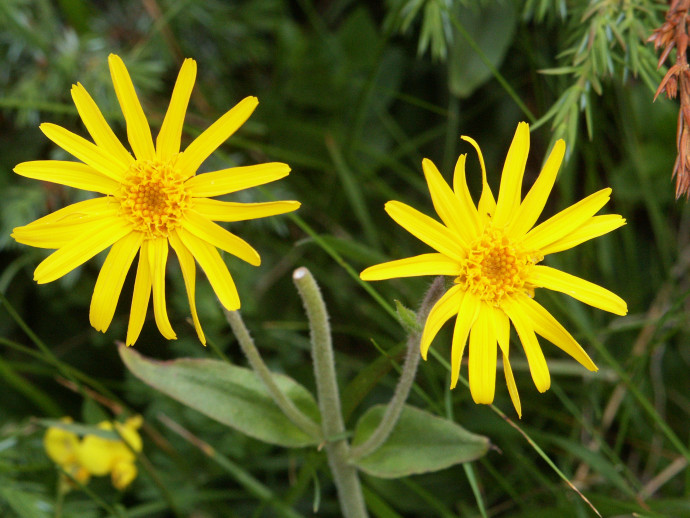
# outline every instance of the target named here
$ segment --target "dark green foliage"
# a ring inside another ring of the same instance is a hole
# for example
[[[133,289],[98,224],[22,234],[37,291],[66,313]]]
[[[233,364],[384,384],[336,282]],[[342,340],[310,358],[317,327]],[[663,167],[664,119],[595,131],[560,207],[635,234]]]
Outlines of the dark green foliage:
[[[583,517],[596,515],[539,453],[539,447],[564,477],[573,482],[603,516],[689,517],[690,479],[687,471],[690,410],[690,358],[687,297],[690,213],[685,202],[675,202],[670,175],[675,157],[676,104],[666,100],[651,101],[658,80],[652,48],[643,42],[663,18],[662,2],[392,0],[388,2],[289,0],[136,0],[84,2],[38,0],[0,0],[0,293],[0,516],[146,516],[273,517],[285,507],[308,517],[317,501],[321,518],[340,516],[324,455],[313,448],[286,450],[245,437],[157,392],[126,373],[113,342],[125,337],[133,279],[128,277],[112,326],[105,335],[89,327],[88,306],[103,255],[56,282],[38,286],[31,273],[47,252],[16,244],[8,237],[12,229],[85,196],[81,191],[19,178],[11,169],[21,161],[67,157],[37,130],[40,122],[51,121],[86,136],[70,97],[70,85],[82,82],[124,142],[127,136],[108,73],[107,55],[116,52],[126,63],[156,135],[182,58],[195,57],[199,72],[187,119],[183,146],[244,96],[256,95],[261,103],[249,122],[201,167],[204,171],[269,161],[287,161],[293,170],[284,181],[227,197],[235,201],[301,200],[297,214],[229,225],[262,254],[260,269],[226,258],[241,295],[243,316],[269,366],[313,390],[306,320],[289,276],[296,267],[306,265],[321,285],[330,313],[348,430],[371,405],[388,402],[396,380],[406,333],[395,316],[394,301],[415,309],[432,279],[400,279],[369,284],[381,300],[376,300],[351,273],[378,262],[430,251],[389,219],[382,205],[394,198],[434,215],[420,161],[430,157],[449,181],[458,155],[467,152],[469,187],[478,195],[480,169],[472,148],[458,139],[461,133],[475,138],[482,148],[494,189],[518,121],[535,122],[525,184],[531,186],[554,139],[565,137],[569,153],[544,214],[549,216],[602,187],[614,187],[606,212],[624,215],[628,225],[613,233],[549,258],[549,264],[607,287],[627,300],[631,313],[622,319],[588,307],[565,296],[538,290],[536,296],[576,337],[601,369],[596,375],[586,372],[545,340],[540,340],[552,372],[553,389],[540,395],[533,386],[519,342],[513,340],[511,358],[522,400],[523,418],[517,421],[499,368],[495,404],[535,442],[536,448],[492,408],[475,405],[466,386],[448,391],[449,330],[441,331],[419,371],[410,403],[490,438],[495,448],[468,470],[458,466],[436,473],[391,480],[363,478],[372,517]],[[32,419],[70,415],[78,422],[94,424],[114,412],[142,413],[146,423],[140,474],[128,491],[119,494],[106,479],[56,498],[57,471],[42,451],[43,427]],[[246,365],[206,278],[197,276],[198,311],[211,345],[203,349],[188,321],[189,310],[177,261],[170,258],[167,287],[169,314],[179,339],[171,344],[158,335],[151,310],[136,350],[155,359],[226,357],[240,366]],[[459,28],[463,8],[480,13],[513,12],[512,24],[494,17],[485,26],[505,33],[468,41]],[[215,459],[164,423],[168,418],[214,449]],[[472,65],[472,88],[463,83],[463,70]],[[268,487],[278,506],[259,496]],[[482,72],[482,53],[495,70]]]

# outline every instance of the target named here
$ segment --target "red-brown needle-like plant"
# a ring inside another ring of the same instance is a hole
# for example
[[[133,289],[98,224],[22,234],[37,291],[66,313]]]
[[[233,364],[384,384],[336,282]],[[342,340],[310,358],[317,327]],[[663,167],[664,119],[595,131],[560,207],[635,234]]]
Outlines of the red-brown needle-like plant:
[[[662,66],[674,48],[676,48],[676,61],[670,68],[662,80],[656,92],[654,100],[663,92],[669,99],[674,98],[680,90],[680,106],[677,129],[677,146],[678,154],[674,165],[673,176],[676,180],[676,199],[683,195],[689,196],[690,192],[690,68],[687,60],[689,11],[690,7],[690,0],[671,0],[664,24],[660,28],[656,29],[648,41],[653,42],[656,50],[663,48],[658,63],[658,69]]]

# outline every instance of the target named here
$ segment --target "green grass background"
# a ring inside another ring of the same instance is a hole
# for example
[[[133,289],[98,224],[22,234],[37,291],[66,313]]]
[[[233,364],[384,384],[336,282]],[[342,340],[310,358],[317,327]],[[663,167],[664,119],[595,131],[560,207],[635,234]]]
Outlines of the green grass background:
[[[387,481],[363,477],[368,508],[375,517],[589,517],[596,512],[561,479],[558,470],[605,516],[690,517],[690,355],[687,306],[690,222],[686,199],[675,201],[672,175],[678,102],[651,98],[660,79],[652,47],[643,41],[663,21],[664,5],[651,2],[392,0],[386,1],[324,0],[138,0],[81,2],[66,0],[3,0],[0,11],[0,395],[0,516],[258,517],[281,516],[269,499],[279,499],[303,516],[339,517],[339,509],[323,453],[310,449],[288,451],[246,438],[151,390],[125,371],[113,342],[124,339],[133,279],[127,280],[113,324],[106,334],[96,333],[88,324],[88,305],[103,254],[55,283],[38,286],[32,280],[33,269],[48,252],[15,244],[10,230],[87,195],[81,191],[19,178],[11,169],[20,161],[67,158],[38,129],[39,122],[53,122],[85,135],[69,95],[71,83],[82,82],[124,140],[124,125],[109,77],[106,55],[117,52],[127,63],[155,135],[183,57],[198,61],[198,80],[187,117],[183,145],[246,95],[257,95],[261,104],[246,125],[201,167],[206,171],[269,161],[289,162],[293,173],[280,182],[234,195],[233,201],[300,200],[303,207],[295,214],[230,225],[263,256],[260,269],[225,257],[243,299],[242,313],[270,367],[313,389],[306,320],[290,276],[295,267],[307,266],[321,285],[331,315],[339,378],[350,429],[370,404],[387,402],[395,385],[404,331],[388,310],[395,300],[415,308],[432,279],[400,279],[371,284],[378,300],[352,274],[374,263],[429,251],[385,215],[383,204],[393,198],[434,214],[421,169],[422,158],[431,158],[449,181],[457,155],[467,152],[469,185],[477,197],[481,172],[472,148],[458,139],[461,134],[476,138],[484,153],[492,186],[497,187],[503,161],[518,121],[535,122],[525,183],[531,186],[554,138],[566,137],[569,152],[545,212],[548,216],[602,187],[611,186],[614,193],[604,212],[623,214],[629,224],[616,232],[547,259],[547,263],[612,289],[629,303],[629,315],[621,318],[587,307],[561,294],[538,291],[536,296],[577,338],[601,369],[590,374],[546,341],[541,341],[552,372],[552,390],[538,394],[519,346],[512,360],[523,405],[523,420],[517,420],[499,368],[495,409],[474,404],[465,385],[448,391],[449,370],[435,357],[422,363],[410,402],[489,437],[495,446],[482,460],[436,473]],[[140,477],[122,494],[102,478],[59,499],[56,469],[41,449],[44,429],[35,419],[67,415],[91,425],[112,415],[112,403],[146,418]],[[212,347],[202,348],[189,321],[186,294],[177,264],[170,260],[167,286],[169,314],[179,340],[170,343],[160,336],[150,314],[136,348],[154,359],[227,356],[233,363],[245,364],[209,284],[201,274],[196,290],[200,317]],[[165,424],[175,421],[215,449],[212,459]],[[431,347],[448,359],[450,330],[445,328]],[[78,380],[85,389],[76,392],[67,380]]]

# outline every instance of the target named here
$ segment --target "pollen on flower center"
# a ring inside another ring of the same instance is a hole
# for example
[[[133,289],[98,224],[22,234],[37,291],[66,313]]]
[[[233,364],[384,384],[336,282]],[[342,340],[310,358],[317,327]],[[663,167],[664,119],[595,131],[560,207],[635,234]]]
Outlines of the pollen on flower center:
[[[480,237],[472,244],[462,267],[462,272],[454,281],[484,301],[497,306],[503,298],[521,291],[533,292],[532,288],[525,284],[532,266],[542,260],[542,256],[522,250],[512,242],[502,231],[488,227]]]
[[[190,196],[185,190],[183,177],[172,162],[138,160],[131,164],[121,185],[119,196],[123,216],[130,220],[135,226],[135,230],[145,232],[148,237],[165,237],[175,228],[180,225],[183,214],[190,204]]]

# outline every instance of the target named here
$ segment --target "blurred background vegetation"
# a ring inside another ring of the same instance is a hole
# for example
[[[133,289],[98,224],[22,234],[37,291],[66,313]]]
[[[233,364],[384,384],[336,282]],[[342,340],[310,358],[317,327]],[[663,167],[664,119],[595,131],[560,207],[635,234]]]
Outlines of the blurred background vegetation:
[[[0,516],[131,516],[259,517],[282,516],[270,499],[280,500],[304,516],[338,517],[337,500],[321,453],[308,449],[289,452],[248,439],[151,390],[125,371],[113,342],[124,339],[133,279],[128,279],[114,323],[104,336],[88,326],[88,306],[102,256],[52,284],[36,286],[31,273],[47,252],[17,245],[8,237],[12,229],[87,195],[83,192],[17,177],[11,170],[19,161],[68,158],[37,129],[46,120],[85,134],[69,96],[71,83],[82,82],[120,135],[125,131],[108,72],[106,55],[117,52],[126,62],[155,133],[161,121],[183,57],[198,61],[198,79],[186,121],[186,142],[246,95],[256,95],[261,103],[249,122],[203,165],[205,170],[269,161],[285,161],[293,167],[290,177],[264,189],[238,193],[233,200],[298,199],[303,205],[298,214],[242,223],[230,227],[257,248],[263,259],[260,269],[226,258],[243,300],[242,313],[270,367],[313,387],[305,318],[289,275],[296,266],[307,266],[321,284],[331,314],[341,386],[350,425],[370,404],[389,400],[405,337],[400,324],[351,275],[376,262],[427,252],[426,247],[392,222],[382,209],[386,200],[397,199],[434,214],[420,167],[424,156],[434,160],[449,181],[457,155],[467,152],[470,187],[478,194],[480,170],[472,149],[458,137],[470,135],[481,144],[494,187],[518,121],[529,121],[533,132],[525,185],[531,185],[553,141],[565,137],[569,152],[545,214],[550,215],[598,189],[611,185],[614,195],[605,210],[627,217],[627,227],[549,259],[551,264],[609,288],[627,300],[631,313],[621,319],[544,290],[536,295],[579,340],[601,369],[591,375],[542,339],[552,372],[553,388],[543,395],[536,392],[520,351],[513,363],[524,407],[518,422],[499,372],[496,405],[518,424],[518,430],[489,407],[474,405],[466,387],[448,391],[448,370],[434,358],[422,363],[411,402],[490,437],[495,448],[480,461],[435,473],[390,481],[364,477],[365,493],[372,517],[587,517],[596,513],[557,475],[556,466],[603,516],[690,517],[690,354],[687,311],[690,222],[686,199],[675,201],[671,173],[675,158],[676,102],[652,98],[662,75],[648,37],[662,23],[667,5],[649,0],[385,0],[121,0],[1,0],[0,9],[0,279]],[[143,414],[146,423],[140,475],[126,492],[118,492],[104,479],[58,498],[56,468],[43,452],[41,418],[67,416],[91,425],[118,412]],[[169,312],[179,340],[167,343],[149,321],[135,347],[151,358],[216,357],[219,351],[238,364],[245,364],[211,289],[202,276],[197,286],[200,317],[213,347],[203,348],[195,338],[179,267],[170,260]],[[384,302],[416,307],[431,279],[401,279],[372,284]],[[176,423],[215,449],[212,457],[174,431]],[[432,347],[447,359],[451,333],[438,336]],[[65,372],[84,383],[81,393],[65,382]]]

